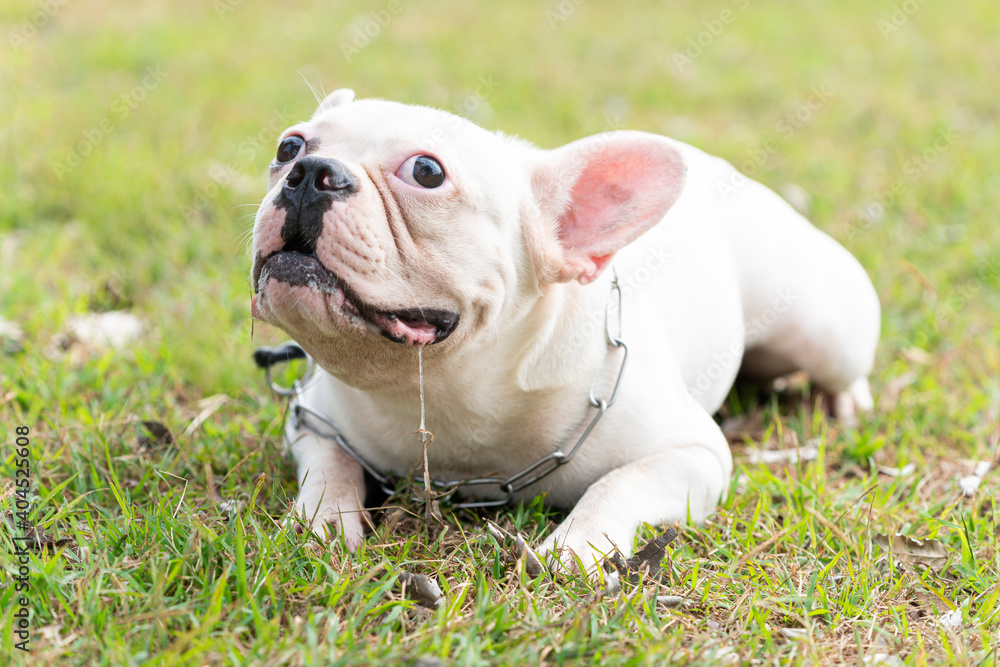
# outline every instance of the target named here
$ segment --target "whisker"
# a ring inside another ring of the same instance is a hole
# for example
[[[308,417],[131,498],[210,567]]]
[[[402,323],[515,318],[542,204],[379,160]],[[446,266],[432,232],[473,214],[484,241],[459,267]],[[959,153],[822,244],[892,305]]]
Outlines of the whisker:
[[[299,70],[298,72],[300,76],[306,84],[316,100],[317,104],[321,103],[324,98],[319,96],[319,91],[311,84],[303,73]]]

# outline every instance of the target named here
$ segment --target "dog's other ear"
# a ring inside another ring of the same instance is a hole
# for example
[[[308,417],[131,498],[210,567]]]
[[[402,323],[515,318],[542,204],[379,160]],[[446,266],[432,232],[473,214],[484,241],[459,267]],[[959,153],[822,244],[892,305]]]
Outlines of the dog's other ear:
[[[352,89],[342,88],[334,91],[328,95],[319,105],[314,113],[313,118],[333,108],[349,103],[355,99],[355,93]]]
[[[533,170],[532,187],[545,226],[558,237],[555,241],[533,235],[532,247],[537,274],[545,280],[559,282],[577,280],[583,284],[591,282],[600,274],[614,254],[660,221],[680,195],[684,184],[685,168],[682,157],[668,140],[657,135],[635,131],[614,131],[585,138],[549,152]]]

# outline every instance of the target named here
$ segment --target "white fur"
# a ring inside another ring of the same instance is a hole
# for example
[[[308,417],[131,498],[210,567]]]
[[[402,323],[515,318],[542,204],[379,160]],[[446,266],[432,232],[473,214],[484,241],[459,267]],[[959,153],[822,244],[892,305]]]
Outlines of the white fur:
[[[588,566],[613,546],[629,554],[637,526],[705,518],[727,491],[732,465],[727,443],[711,416],[725,399],[741,363],[763,377],[804,368],[844,416],[872,406],[867,383],[879,334],[879,304],[870,280],[854,258],[764,186],[750,180],[724,201],[717,184],[732,182],[733,166],[683,143],[642,133],[610,133],[591,140],[586,151],[542,151],[520,141],[493,134],[441,111],[374,100],[350,101],[354,96],[337,90],[310,121],[292,129],[321,142],[318,154],[338,159],[363,181],[355,203],[331,210],[324,224],[339,231],[322,240],[320,258],[369,301],[388,307],[450,307],[463,317],[451,339],[424,349],[428,428],[437,436],[429,452],[431,473],[443,478],[515,472],[579,433],[588,414],[588,395],[595,373],[601,373],[597,394],[608,394],[619,359],[604,343],[604,314],[612,273],[559,243],[560,216],[573,205],[568,190],[602,146],[638,145],[683,162],[687,172],[662,186],[681,193],[660,222],[615,254],[614,262],[624,290],[623,335],[631,355],[619,398],[573,461],[519,495],[524,499],[544,493],[549,503],[574,509],[541,548],[569,547]],[[319,314],[305,292],[281,300],[272,285],[261,285],[259,316],[288,330],[324,368],[300,400],[336,420],[346,438],[375,466],[404,474],[419,463],[422,447],[411,433],[419,423],[416,352]],[[288,425],[301,486],[297,505],[304,516],[338,527],[353,548],[363,537],[364,480],[358,465],[328,441]],[[402,188],[392,173],[407,157],[427,151],[442,159],[452,191],[421,193]],[[276,238],[277,214],[267,206],[288,170],[277,170],[255,226],[255,255]],[[362,252],[376,260],[364,271],[348,260]],[[378,179],[391,201],[371,195]]]

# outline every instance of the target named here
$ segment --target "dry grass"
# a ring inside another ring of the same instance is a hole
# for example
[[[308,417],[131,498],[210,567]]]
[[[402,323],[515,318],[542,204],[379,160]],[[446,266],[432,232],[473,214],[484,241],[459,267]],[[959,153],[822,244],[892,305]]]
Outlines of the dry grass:
[[[1000,404],[1000,256],[993,212],[1000,209],[996,3],[924,4],[886,33],[895,9],[854,0],[805,6],[752,1],[684,68],[674,58],[733,2],[605,3],[403,4],[403,9],[348,63],[339,46],[383,3],[281,6],[163,2],[135,6],[109,1],[62,5],[26,45],[1,47],[0,87],[10,98],[0,135],[0,314],[25,330],[20,345],[0,345],[0,439],[8,447],[19,424],[31,428],[33,519],[64,545],[35,551],[30,564],[31,655],[12,649],[15,557],[0,548],[0,660],[14,664],[301,665],[370,663],[857,664],[880,655],[909,664],[997,665],[1000,624],[998,473],[989,474],[972,497],[963,496],[957,480],[996,455]],[[444,523],[424,526],[422,508],[395,498],[403,519],[382,522],[360,553],[352,555],[280,524],[296,485],[279,439],[281,412],[249,361],[253,346],[278,342],[281,333],[259,326],[250,341],[247,272],[239,240],[262,190],[277,119],[306,117],[314,104],[301,77],[323,87],[352,86],[362,94],[464,110],[480,122],[551,147],[614,125],[670,134],[746,167],[769,142],[753,176],[782,191],[806,190],[811,219],[847,246],[870,271],[884,306],[883,335],[873,382],[881,407],[854,431],[828,423],[812,397],[792,388],[778,395],[739,385],[719,419],[747,416],[753,447],[775,449],[818,443],[818,459],[798,463],[750,464],[748,444],[733,444],[737,465],[729,498],[705,525],[680,525],[659,578],[610,597],[575,577],[533,579],[504,561],[482,529],[489,518],[537,543],[559,518],[537,503],[493,513],[444,512]],[[114,354],[50,346],[72,315],[126,307],[149,327],[134,346]],[[938,570],[899,564],[872,542],[876,533],[940,540],[951,560]],[[402,571],[432,576],[445,592],[446,604],[431,612],[403,595],[397,579]],[[121,118],[114,103],[141,83],[151,66],[168,74]],[[821,85],[830,97],[787,136],[780,126]],[[13,446],[2,457],[0,511],[15,509]],[[0,6],[0,34],[9,35],[38,9],[32,4]],[[139,442],[143,420],[166,424],[174,443]],[[229,398],[185,435],[216,393]],[[684,597],[677,609],[656,604],[657,594]],[[473,108],[483,77],[498,84]],[[951,142],[920,164],[944,131]],[[78,166],[56,173],[89,140]],[[913,472],[896,478],[878,470],[909,465]],[[106,117],[115,125],[91,142]],[[240,502],[229,514],[218,498]],[[957,609],[962,621],[941,621]]]

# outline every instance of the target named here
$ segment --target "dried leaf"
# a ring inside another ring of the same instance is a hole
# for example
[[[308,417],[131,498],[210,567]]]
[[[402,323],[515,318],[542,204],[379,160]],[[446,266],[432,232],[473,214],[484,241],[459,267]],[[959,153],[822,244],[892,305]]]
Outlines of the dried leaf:
[[[209,493],[209,497],[212,502],[216,504],[218,512],[227,520],[238,514],[245,506],[247,502],[235,498],[225,499],[221,493],[221,487],[215,483],[213,478],[213,486],[210,487]]]
[[[683,597],[679,596],[664,595],[662,596],[657,596],[656,600],[657,604],[666,608],[676,608],[682,606],[685,600]]]
[[[765,431],[762,411],[757,411],[750,415],[745,414],[729,418],[724,420],[721,425],[722,432],[730,443],[741,443],[747,440],[758,441],[764,436]]]
[[[808,631],[803,628],[780,628],[779,634],[788,639],[804,639],[808,637]]]
[[[88,309],[95,312],[114,310],[121,310],[129,308],[134,304],[127,294],[129,287],[117,276],[111,276],[90,293]]]
[[[243,508],[246,504],[245,501],[237,499],[228,499],[220,501],[217,505],[219,512],[228,518],[237,515]]]
[[[75,546],[75,541],[71,538],[66,537],[60,538],[55,538],[50,535],[40,526],[32,524],[26,524],[17,522],[13,512],[8,511],[3,514],[3,523],[12,539],[15,539],[18,547],[37,551],[45,549],[54,549],[66,546]]]
[[[213,484],[210,488],[209,493],[210,499],[217,504],[225,502],[224,498],[221,494],[221,487],[217,484]]]
[[[938,620],[945,627],[949,629],[960,629],[963,624],[963,619],[961,609],[956,610],[944,613]]]
[[[426,523],[433,519],[440,523],[445,523],[438,498],[446,496],[449,492],[440,492],[432,489],[428,492],[424,487],[415,481],[410,487],[411,496],[414,501],[425,505],[424,521]],[[430,502],[427,501],[429,496]]]
[[[525,562],[525,570],[531,577],[537,577],[544,573],[545,569],[538,555],[529,547],[524,539],[520,534],[516,534],[516,547],[520,558],[523,558]]]
[[[406,595],[420,604],[431,609],[441,608],[445,601],[444,595],[436,582],[425,575],[411,573],[404,571],[399,574],[399,581]]]
[[[916,464],[910,463],[900,468],[879,465],[881,466],[878,467],[879,472],[890,477],[901,478],[906,477],[913,473],[916,469]]]
[[[399,507],[396,507],[388,512],[382,523],[385,535],[392,535],[402,521],[407,515],[406,511]]]
[[[666,548],[677,536],[677,532],[672,528],[668,528],[665,532],[646,543],[637,553],[628,559],[623,559],[621,555],[617,550],[605,559],[603,567],[607,573],[617,572],[624,576],[631,584],[636,585],[642,576],[648,579],[655,577],[660,573],[662,560],[665,556]]]
[[[910,371],[887,382],[883,388],[879,400],[879,411],[890,411],[898,405],[899,398],[902,390],[916,382],[918,375],[914,372]]]
[[[533,577],[537,577],[547,572],[537,553],[529,547],[523,537],[519,534],[511,535],[492,522],[487,521],[486,528],[501,546],[507,544],[507,553],[500,552],[502,556],[509,565],[521,559],[525,560],[525,572]],[[513,542],[513,547],[509,546]]]
[[[876,637],[870,649],[869,654],[864,657],[863,661],[865,665],[869,665],[873,667],[893,667],[903,664],[902,660],[893,654],[889,653],[890,647],[884,636],[879,633]]]
[[[903,350],[901,354],[905,359],[911,363],[922,365],[929,365],[933,360],[932,355],[926,351],[920,348],[911,347]]]
[[[629,571],[636,574],[646,572],[649,577],[655,576],[659,573],[666,551],[666,547],[677,538],[678,534],[673,528],[668,528],[665,532],[651,540],[645,545],[633,556],[626,561],[626,566]]]
[[[978,461],[972,474],[963,478],[959,479],[959,484],[964,496],[970,498],[974,496],[982,481],[990,471],[993,466],[993,461]]]
[[[24,334],[22,329],[16,324],[3,318],[0,318],[0,348],[7,354],[13,355],[23,351],[23,346]]]
[[[878,533],[873,536],[873,541],[883,549],[891,553],[899,560],[904,563],[926,567],[938,571],[947,564],[949,557],[946,549],[940,541],[935,539],[919,540],[899,534],[892,537]]]
[[[811,461],[817,459],[819,455],[818,440],[813,439],[807,442],[805,446],[791,449],[763,450],[752,448],[748,448],[748,461],[753,464],[764,464],[787,463],[794,464],[800,461]]]
[[[156,449],[162,446],[173,444],[174,440],[170,430],[163,423],[156,421],[141,421],[140,433],[137,438],[137,444],[141,450],[149,450]]]
[[[427,506],[426,510],[425,521],[433,519],[439,523],[445,523],[445,521],[440,508],[440,502],[435,499]]]
[[[229,400],[229,396],[222,394],[216,394],[199,401],[198,406],[201,410],[199,414],[193,419],[184,431],[184,437],[189,437],[213,414]]]
[[[487,520],[486,525],[487,530],[499,543],[507,539],[507,533],[501,529],[492,522]]]
[[[111,311],[70,317],[67,321],[64,331],[52,337],[43,350],[43,355],[53,361],[61,361],[74,366],[79,366],[92,356],[106,353],[110,350],[126,348],[145,332],[146,326],[139,318],[125,311]]]
[[[423,656],[418,658],[414,664],[414,667],[444,667],[444,664],[441,659],[435,656]]]
[[[71,317],[67,322],[65,332],[53,339],[52,345],[66,351],[76,342],[88,352],[103,352],[108,350],[125,348],[139,337],[145,330],[145,324],[136,316],[126,311],[117,310],[100,313],[93,313]]]
[[[603,563],[603,568],[605,572],[622,572],[627,570],[627,564],[625,559],[617,549],[610,554],[607,555]]]

